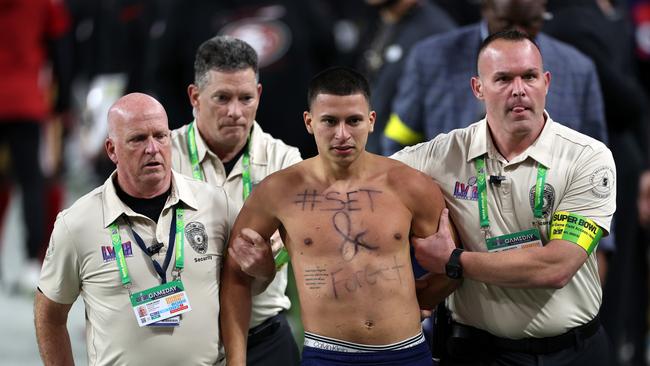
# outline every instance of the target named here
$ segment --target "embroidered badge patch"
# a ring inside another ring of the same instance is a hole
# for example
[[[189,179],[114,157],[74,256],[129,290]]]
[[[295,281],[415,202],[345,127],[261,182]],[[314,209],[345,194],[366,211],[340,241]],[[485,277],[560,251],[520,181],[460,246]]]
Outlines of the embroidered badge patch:
[[[553,187],[549,184],[545,182],[543,193],[543,201],[542,210],[544,217],[549,217],[554,206],[555,196],[555,192]],[[532,211],[534,210],[535,186],[536,185],[532,185],[529,192],[529,203]]]
[[[456,198],[461,199],[467,200],[478,201],[478,191],[477,180],[475,176],[473,176],[468,179],[467,183],[456,181],[455,183],[453,196]]]
[[[615,174],[611,167],[603,166],[598,168],[591,174],[590,178],[590,183],[592,187],[592,192],[596,197],[601,198],[605,198],[609,197],[612,192],[615,181]]]
[[[101,251],[104,264],[111,261],[114,261],[116,257],[114,249],[112,245],[110,246],[101,246]],[[122,244],[122,247],[125,257],[132,257],[133,255],[132,246],[130,241],[129,241]]]
[[[195,251],[200,254],[205,254],[207,250],[208,244],[208,237],[205,228],[203,224],[198,222],[189,222],[185,227],[185,235],[186,239],[190,244]]]

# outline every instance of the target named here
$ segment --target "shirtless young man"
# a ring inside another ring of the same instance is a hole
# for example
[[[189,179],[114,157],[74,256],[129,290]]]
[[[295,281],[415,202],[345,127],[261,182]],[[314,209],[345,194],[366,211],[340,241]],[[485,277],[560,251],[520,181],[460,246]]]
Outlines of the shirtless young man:
[[[221,324],[228,365],[245,365],[246,334],[250,313],[251,285],[253,278],[271,281],[274,269],[267,240],[277,228],[290,254],[299,294],[305,335],[302,365],[329,365],[334,363],[416,365],[431,365],[432,358],[421,331],[418,297],[429,307],[443,299],[457,284],[441,276],[426,282],[427,288],[416,292],[409,251],[409,235],[424,237],[437,231],[439,216],[445,204],[439,188],[432,179],[396,161],[366,152],[365,145],[375,120],[375,111],[370,111],[368,83],[361,74],[346,68],[331,68],[315,76],[310,83],[308,98],[310,111],[303,112],[307,131],[314,136],[319,152],[317,156],[271,175],[259,184],[245,203],[233,228],[229,252],[222,276],[221,303]]]

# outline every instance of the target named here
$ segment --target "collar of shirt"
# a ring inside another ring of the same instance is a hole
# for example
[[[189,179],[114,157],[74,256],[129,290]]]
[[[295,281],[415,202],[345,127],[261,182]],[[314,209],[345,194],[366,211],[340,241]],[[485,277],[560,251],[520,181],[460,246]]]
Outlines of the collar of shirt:
[[[123,214],[131,217],[142,216],[136,213],[119,199],[113,182],[118,172],[114,171],[104,184],[102,193],[103,201],[102,203],[103,207],[104,227],[106,228]],[[172,170],[172,187],[170,196],[164,206],[163,211],[175,205],[181,200],[189,208],[195,210],[198,208],[197,199],[186,182],[184,176],[177,173]]]
[[[260,165],[267,165],[268,161],[266,147],[263,142],[264,136],[264,132],[258,123],[254,120],[252,128],[249,155],[251,164]],[[207,145],[201,136],[198,130],[196,121],[193,126],[197,148],[197,153],[200,164],[201,162],[202,164],[207,155],[209,155],[219,160],[217,156],[208,149]],[[238,176],[242,174],[242,162],[241,164],[242,157],[240,157],[237,163],[233,168],[228,177]]]
[[[552,149],[554,137],[553,131],[555,122],[551,118],[545,110],[544,112],[546,122],[539,137],[521,154],[510,162],[506,162],[506,166],[522,162],[529,157],[548,168],[551,168],[552,160]],[[489,159],[497,159],[505,161],[494,145],[487,124],[487,119],[485,118],[478,122],[475,132],[472,136],[467,157],[467,163],[480,156],[487,154]]]

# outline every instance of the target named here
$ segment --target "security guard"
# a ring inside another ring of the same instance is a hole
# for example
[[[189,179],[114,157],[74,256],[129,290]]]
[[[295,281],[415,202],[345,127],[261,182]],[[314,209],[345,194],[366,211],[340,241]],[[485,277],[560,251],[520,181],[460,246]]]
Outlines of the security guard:
[[[444,212],[439,233],[428,238],[414,240],[416,258],[428,270],[464,280],[449,301],[453,319],[452,333],[448,344],[451,358],[443,361],[448,365],[609,365],[608,341],[598,319],[601,295],[595,252],[599,239],[608,233],[615,206],[615,168],[611,153],[604,144],[555,122],[543,109],[551,75],[543,70],[541,54],[532,39],[522,33],[513,30],[494,34],[484,41],[478,56],[478,76],[471,79],[474,96],[486,103],[486,118],[464,129],[456,130],[425,143],[399,151],[394,157],[432,176],[440,185],[465,250],[456,249],[444,224],[448,216]]]
[[[263,132],[255,117],[262,89],[257,80],[258,64],[257,55],[251,46],[241,40],[226,36],[218,36],[204,42],[198,49],[195,62],[195,83],[189,86],[188,93],[194,111],[195,121],[172,132],[174,169],[215,186],[224,188],[236,204],[239,210],[255,185],[268,175],[302,160],[298,149],[291,147]],[[280,250],[277,257],[279,272],[265,292],[253,297],[252,316],[248,338],[248,365],[297,365],[299,361],[298,350],[283,312],[291,307],[290,299],[285,295],[287,284],[287,266],[282,264],[282,258],[288,258],[286,251]],[[276,242],[281,245],[281,241],[276,234]]]
[[[119,98],[108,113],[109,133],[105,148],[117,168],[104,184],[81,198],[58,216],[44,263],[35,302],[35,325],[40,352],[45,365],[73,364],[72,354],[66,321],[72,304],[80,294],[85,302],[88,363],[94,365],[206,365],[223,364],[224,354],[219,352],[219,282],[224,250],[237,209],[223,190],[171,171],[171,143],[166,114],[162,106],[150,96],[136,93]]]

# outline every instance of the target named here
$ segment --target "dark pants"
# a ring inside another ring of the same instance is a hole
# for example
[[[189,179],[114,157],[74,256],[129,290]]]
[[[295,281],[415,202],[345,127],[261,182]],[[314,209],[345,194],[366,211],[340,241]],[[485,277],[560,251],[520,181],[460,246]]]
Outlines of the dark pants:
[[[564,349],[550,353],[537,354],[512,351],[490,346],[486,344],[472,349],[457,349],[452,356],[442,362],[441,366],[608,366],[612,365],[609,341],[603,328],[599,326],[595,334],[583,339],[577,336],[573,345]]]
[[[268,319],[264,322],[250,330],[248,335],[247,366],[298,366],[300,363],[299,351],[294,339],[289,325],[284,314],[282,313]]]
[[[12,121],[2,120],[0,124],[0,146],[9,146],[11,168],[7,171],[0,171],[0,189],[8,190],[12,181],[16,180],[22,190],[22,199],[23,219],[25,226],[28,259],[39,259],[44,245],[45,218],[44,205],[44,179],[39,160],[40,132],[41,125],[36,121]],[[4,212],[0,212],[1,220]]]

